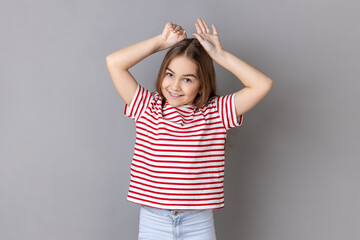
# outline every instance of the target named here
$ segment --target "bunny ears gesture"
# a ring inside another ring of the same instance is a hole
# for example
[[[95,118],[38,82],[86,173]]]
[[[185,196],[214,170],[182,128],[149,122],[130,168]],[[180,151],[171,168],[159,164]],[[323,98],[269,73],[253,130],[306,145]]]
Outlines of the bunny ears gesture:
[[[205,20],[198,18],[195,26],[197,33],[191,34],[197,38],[200,43],[209,54],[212,58],[216,53],[219,53],[222,49],[222,47],[218,35],[217,30],[214,24],[212,24],[213,33],[212,34]],[[165,27],[161,35],[162,45],[162,49],[165,49],[174,45],[187,37],[186,30],[179,25],[171,23],[173,22],[168,22]]]
[[[161,35],[162,47],[160,48],[165,49],[174,45],[187,37],[186,32],[186,30],[184,29],[179,25],[168,22],[165,26],[165,27]]]
[[[197,33],[191,34],[195,37],[196,37],[201,44],[211,57],[215,56],[214,55],[222,50],[222,48],[218,34],[216,27],[213,23],[212,26],[213,32],[212,34],[205,20],[198,18],[196,23],[195,24],[195,28],[196,26]]]

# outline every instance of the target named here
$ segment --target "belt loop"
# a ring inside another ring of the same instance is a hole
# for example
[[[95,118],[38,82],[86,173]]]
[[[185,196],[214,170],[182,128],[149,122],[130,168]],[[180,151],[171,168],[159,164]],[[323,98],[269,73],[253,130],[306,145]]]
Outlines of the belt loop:
[[[183,213],[183,211],[174,211],[173,214],[175,216],[180,215],[178,214]]]

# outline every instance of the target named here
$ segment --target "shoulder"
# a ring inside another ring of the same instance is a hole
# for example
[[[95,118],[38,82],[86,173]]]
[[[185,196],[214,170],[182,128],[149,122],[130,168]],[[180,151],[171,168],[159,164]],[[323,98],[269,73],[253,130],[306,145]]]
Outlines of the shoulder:
[[[151,94],[152,101],[155,103],[160,103],[162,102],[162,98],[158,92],[153,92],[149,93]]]
[[[233,94],[224,95],[220,95],[222,96],[217,95],[210,97],[208,101],[204,106],[200,108],[200,110],[205,111],[208,109],[213,109],[217,111],[221,111],[225,109],[232,109],[234,106],[234,99],[235,93],[231,93]]]
[[[216,95],[217,96],[213,96],[208,99],[207,103],[200,108],[200,109],[204,110],[208,108],[212,108],[212,107],[216,106],[216,105],[218,101],[220,96]]]
[[[148,108],[151,109],[156,109],[158,111],[162,111],[163,107],[164,107],[163,100],[159,93],[157,92],[149,92],[149,101],[147,105]]]
[[[138,84],[137,92],[136,92],[135,96],[137,95],[141,97],[142,98],[150,100],[150,102],[155,102],[159,100],[161,101],[161,97],[159,93],[155,91],[153,92],[142,86],[143,85]]]

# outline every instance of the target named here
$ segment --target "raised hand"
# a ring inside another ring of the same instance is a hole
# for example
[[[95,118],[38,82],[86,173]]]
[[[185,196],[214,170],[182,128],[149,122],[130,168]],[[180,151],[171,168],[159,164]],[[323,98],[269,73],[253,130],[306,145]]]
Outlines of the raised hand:
[[[214,24],[212,24],[213,33],[212,34],[205,20],[198,18],[196,23],[195,24],[195,28],[196,26],[197,33],[191,34],[196,37],[204,48],[212,58],[218,53],[219,53],[223,50],[220,41],[217,31],[217,30]]]
[[[179,25],[174,24],[170,22],[168,22],[165,26],[165,27],[161,35],[161,48],[164,49],[168,48],[174,45],[187,37],[186,32],[186,30],[184,29]]]

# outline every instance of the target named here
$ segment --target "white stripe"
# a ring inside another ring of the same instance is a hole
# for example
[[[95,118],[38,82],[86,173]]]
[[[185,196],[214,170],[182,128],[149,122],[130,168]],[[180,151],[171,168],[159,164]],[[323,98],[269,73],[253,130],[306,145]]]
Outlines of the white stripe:
[[[178,173],[182,173],[185,171],[179,171],[171,169],[172,170],[167,170],[167,171],[163,169],[155,171],[162,171],[165,173],[155,173],[149,170],[148,166],[147,169],[146,169],[142,168],[132,165],[132,169],[136,171],[141,171],[142,173],[151,175],[155,177],[160,177],[179,178],[184,178],[188,179],[187,182],[191,182],[195,181],[199,178],[219,177],[221,177],[224,175],[223,172],[217,173],[206,173],[206,171],[203,171],[204,173],[198,175],[190,174],[176,174]],[[169,172],[174,172],[174,174],[172,173]]]
[[[224,196],[224,194],[211,194],[211,193],[204,195],[195,195],[191,196],[183,195],[168,195],[164,192],[163,194],[159,194],[151,192],[149,192],[134,188],[130,187],[129,190],[133,191],[140,194],[151,195],[151,197],[157,198],[161,198],[178,199],[198,199],[196,200],[211,198],[223,198]],[[206,201],[208,201],[207,199]]]
[[[188,147],[160,146],[153,145],[146,143],[141,143],[142,146],[138,145],[137,148],[147,152],[150,154],[171,155],[180,156],[178,155],[185,156],[192,156],[197,155],[195,156],[214,154],[223,154],[224,148],[223,146],[216,146],[210,147],[212,146],[204,147],[200,148]],[[190,152],[181,152],[185,150],[188,151],[192,151]]]
[[[132,183],[133,186],[138,187],[152,191],[159,192],[160,192],[161,190],[162,194],[173,193],[183,193],[188,194],[186,193],[193,194],[191,193],[200,194],[211,194],[215,193],[223,191],[221,190],[223,189],[218,189],[200,190],[195,190],[189,191],[191,190],[185,190],[181,189],[177,190],[159,189],[159,188],[145,186],[137,183]],[[134,191],[136,191],[135,188]]]
[[[146,187],[145,184],[160,188],[169,188],[180,189],[175,191],[184,191],[181,189],[188,189],[189,193],[191,188],[192,189],[196,189],[203,188],[203,189],[208,188],[222,187],[224,185],[223,184],[222,180],[213,179],[207,180],[203,180],[203,184],[195,185],[196,184],[191,185],[175,184],[171,184],[176,182],[172,180],[165,180],[165,182],[161,183],[156,183],[149,181],[150,179],[147,180],[139,179],[136,175],[131,177],[131,181],[141,182],[143,185],[144,183],[143,187]],[[212,182],[210,181],[219,182],[221,183],[218,183],[206,184],[206,182]],[[193,190],[194,192],[198,190]],[[177,180],[178,184],[179,180]],[[156,182],[160,182],[162,181],[158,181]],[[220,192],[220,189],[216,189],[219,190]],[[132,183],[135,184],[134,182]]]
[[[172,199],[171,204],[180,204],[178,205],[187,204],[199,204],[201,201],[201,204],[216,203],[218,203],[222,201],[221,199],[217,200],[202,200],[201,198],[195,199],[197,198],[187,198],[190,199],[194,199],[194,201],[175,200],[173,200]],[[155,201],[160,204],[163,203],[165,204],[170,202],[167,200],[155,199],[155,198],[139,195],[135,193],[129,193],[128,196],[130,197],[134,196],[133,197],[144,199],[144,200]]]
[[[199,183],[216,182],[220,182],[224,180],[223,175],[220,175],[219,178],[205,179],[189,179],[185,180],[179,179],[172,179],[158,178],[158,176],[161,177],[161,175],[158,175],[154,177],[131,171],[131,174],[135,177],[139,177],[147,179],[150,181],[162,182],[170,184],[173,183],[181,183],[190,184],[188,183],[194,184],[194,186],[198,186],[199,187],[203,185],[195,185],[195,184]],[[183,176],[175,176],[178,178],[179,178]],[[140,178],[138,181],[142,181]],[[167,177],[170,177],[168,174]],[[146,173],[145,170],[144,173]]]
[[[157,155],[153,155],[152,151],[147,150],[143,153],[144,150],[140,147],[138,146],[136,147],[140,149],[139,150],[135,149],[133,154],[142,155],[143,155],[144,158],[157,160],[162,161],[185,161],[189,162],[194,161],[211,161],[220,160],[224,159],[224,155],[220,156],[214,156],[223,154],[223,152],[219,152],[213,153],[215,152],[195,153],[185,153],[187,152],[179,153],[165,153],[167,154],[161,153],[157,153]],[[171,157],[170,156],[175,158],[172,159],[168,159]]]
[[[142,163],[138,162],[139,161],[146,162],[144,163],[150,164],[155,166],[170,167],[205,167],[212,168],[216,166],[223,165],[224,165],[224,161],[218,162],[197,163],[190,161],[187,163],[168,162],[159,162],[151,160],[148,160],[140,157],[136,157],[135,159],[134,157],[134,162],[139,165]],[[159,168],[157,169],[161,169],[163,168]]]
[[[186,173],[196,173],[212,171],[224,171],[224,167],[222,167],[208,166],[207,168],[191,169],[173,168],[161,168],[149,166],[141,162],[135,161],[132,163],[135,164],[140,167],[140,166],[146,168],[150,171],[158,171],[167,172]],[[171,164],[166,164],[169,166],[174,166]],[[137,170],[136,168],[134,165],[134,169]],[[182,167],[185,167],[183,164]]]
[[[181,204],[172,206],[168,205],[157,204],[144,201],[143,201],[129,197],[128,196],[127,200],[138,204],[145,205],[157,208],[170,209],[206,209],[219,208],[224,206],[224,204],[216,203],[212,205],[204,206],[193,206],[189,207]],[[199,204],[201,203],[197,203],[195,204]],[[219,202],[221,202],[220,200]]]
[[[216,145],[216,147],[223,147],[225,140],[214,140],[212,141],[203,141],[199,142],[191,141],[175,141],[171,142],[171,145],[175,145],[172,147],[178,147],[181,145],[186,145],[190,148],[191,148],[193,147],[189,145],[197,146],[192,148],[199,148],[201,150],[206,148],[208,146],[204,146],[207,145],[214,146],[216,144],[222,144],[222,146],[220,145]],[[150,143],[147,142],[152,140],[147,138],[139,134],[139,135],[136,140],[136,142],[145,145]],[[162,140],[158,140],[156,144],[165,144],[169,145],[169,141]],[[170,140],[174,138],[172,138],[167,139]],[[153,146],[158,146],[156,145],[150,145]]]

